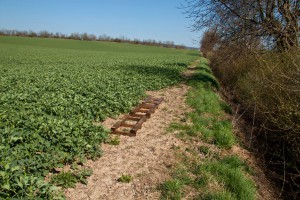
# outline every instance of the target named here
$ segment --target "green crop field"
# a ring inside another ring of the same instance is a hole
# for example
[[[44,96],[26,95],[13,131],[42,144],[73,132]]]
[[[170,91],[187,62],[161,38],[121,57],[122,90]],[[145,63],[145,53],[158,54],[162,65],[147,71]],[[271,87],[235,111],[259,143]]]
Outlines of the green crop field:
[[[44,181],[46,175],[55,168],[77,161],[83,161],[87,158],[93,159],[99,156],[101,152],[99,145],[107,135],[102,127],[93,125],[109,116],[114,116],[122,112],[127,112],[144,96],[146,90],[156,90],[177,83],[181,81],[180,72],[192,61],[197,57],[197,51],[170,49],[155,47],[107,42],[98,42],[51,39],[10,37],[1,36],[0,41],[0,198],[34,198],[39,197],[48,199],[53,197],[55,189],[51,184]]]

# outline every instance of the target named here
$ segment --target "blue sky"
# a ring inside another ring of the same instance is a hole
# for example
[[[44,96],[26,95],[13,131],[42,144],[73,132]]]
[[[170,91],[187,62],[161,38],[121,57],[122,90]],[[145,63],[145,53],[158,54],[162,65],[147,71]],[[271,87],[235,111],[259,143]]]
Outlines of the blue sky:
[[[190,20],[185,17],[178,8],[185,0],[0,0],[0,29],[34,30],[35,31],[47,30],[51,32],[60,32],[65,34],[69,34],[73,32],[81,33],[86,32],[91,34],[100,35],[105,34],[112,37],[119,37],[124,36],[131,39],[137,38],[141,40],[148,39],[154,39],[158,41],[173,41],[177,44],[183,44],[187,46],[199,47],[198,41],[201,33],[191,32],[188,28],[191,24]]]

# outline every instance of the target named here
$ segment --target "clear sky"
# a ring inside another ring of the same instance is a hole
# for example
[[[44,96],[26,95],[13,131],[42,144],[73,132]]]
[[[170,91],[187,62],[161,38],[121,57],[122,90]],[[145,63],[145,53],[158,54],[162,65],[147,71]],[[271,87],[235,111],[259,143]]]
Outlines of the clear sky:
[[[46,30],[50,32],[60,32],[65,34],[69,34],[73,32],[83,33],[84,32],[97,35],[101,35],[105,34],[112,37],[119,37],[123,36],[132,39],[136,38],[141,40],[148,39],[154,39],[158,41],[173,41],[177,44],[183,44],[187,46],[199,47],[198,41],[201,33],[191,32],[189,28],[191,24],[190,20],[185,17],[178,8],[185,0],[0,0],[0,29],[5,29],[28,30],[39,31]]]

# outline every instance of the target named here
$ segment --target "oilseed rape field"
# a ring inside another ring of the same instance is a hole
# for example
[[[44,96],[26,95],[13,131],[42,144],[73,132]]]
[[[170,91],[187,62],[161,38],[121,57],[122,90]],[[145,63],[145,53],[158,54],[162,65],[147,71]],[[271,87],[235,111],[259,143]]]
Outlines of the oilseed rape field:
[[[53,199],[62,197],[54,183],[45,178],[50,172],[67,164],[83,162],[87,159],[95,159],[101,155],[100,143],[105,140],[107,133],[103,127],[95,124],[102,121],[106,118],[116,116],[121,113],[126,113],[145,96],[145,91],[156,90],[178,83],[182,81],[181,73],[189,63],[197,58],[197,50],[183,50],[122,43],[33,38],[0,36],[0,198],[8,199],[13,198],[26,198],[33,199],[38,198]]]

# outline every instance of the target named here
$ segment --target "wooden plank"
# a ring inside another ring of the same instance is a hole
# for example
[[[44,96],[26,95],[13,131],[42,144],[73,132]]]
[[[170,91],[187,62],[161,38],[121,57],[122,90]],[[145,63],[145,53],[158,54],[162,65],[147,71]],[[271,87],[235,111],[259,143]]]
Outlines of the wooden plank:
[[[140,117],[135,117],[131,115],[126,119],[133,121],[139,121],[140,119]]]
[[[128,136],[133,137],[131,136],[136,136],[136,134],[134,133],[132,133],[124,131],[112,131],[111,134],[119,134]]]
[[[112,129],[111,127],[112,132],[110,133],[115,134],[119,134],[131,136],[135,136],[137,131],[141,128],[143,123],[148,119],[146,118],[150,118],[150,115],[155,112],[155,111],[158,106],[164,99],[163,97],[159,98],[154,98],[150,96],[148,96],[144,101],[131,111],[129,115],[124,116],[122,120],[113,125]],[[131,130],[130,131],[125,129],[123,130],[116,130],[121,127],[127,128],[131,128]],[[132,121],[137,122],[134,124],[130,124],[125,122],[127,121]]]
[[[120,127],[122,122],[123,121],[120,121],[116,123],[111,127],[112,132],[113,131],[114,131]]]
[[[135,109],[130,112],[130,114],[133,114],[137,112],[142,108],[143,104],[139,104],[141,105],[138,105]]]
[[[149,96],[141,103],[147,103],[151,101],[153,99],[151,98],[153,97]]]
[[[150,103],[146,103],[144,104],[143,104],[141,108],[144,109],[150,109],[157,104]]]
[[[144,114],[139,114],[135,113],[130,115],[134,117],[139,117],[140,118],[146,115]]]
[[[159,104],[154,104],[154,106],[150,109],[149,110],[146,114],[147,117],[150,118],[150,115],[154,113],[157,108]]]
[[[144,102],[139,105],[130,112],[130,114],[134,114],[134,113],[139,111],[142,108],[146,108],[148,109],[152,107],[150,106],[154,104],[156,105],[160,104],[163,100],[163,98],[156,98],[154,99],[150,96],[148,96],[144,101]]]
[[[111,127],[111,130],[114,131],[120,127],[122,123],[124,123],[127,119],[128,115],[125,115],[122,120],[113,125],[113,127]]]
[[[139,122],[134,126],[130,132],[131,133],[136,133],[138,129],[140,129],[143,123],[146,121],[147,117],[145,116],[143,116]]]
[[[148,109],[141,109],[136,112],[145,113],[146,113],[150,110]]]
[[[164,99],[162,96],[161,98],[157,98],[153,99],[153,103],[157,105],[161,103]]]
[[[155,110],[157,107],[158,106],[154,107],[147,112],[146,115],[148,118],[149,118],[151,114],[153,114]]]
[[[122,123],[120,127],[127,127],[131,128],[134,127],[135,124]]]

